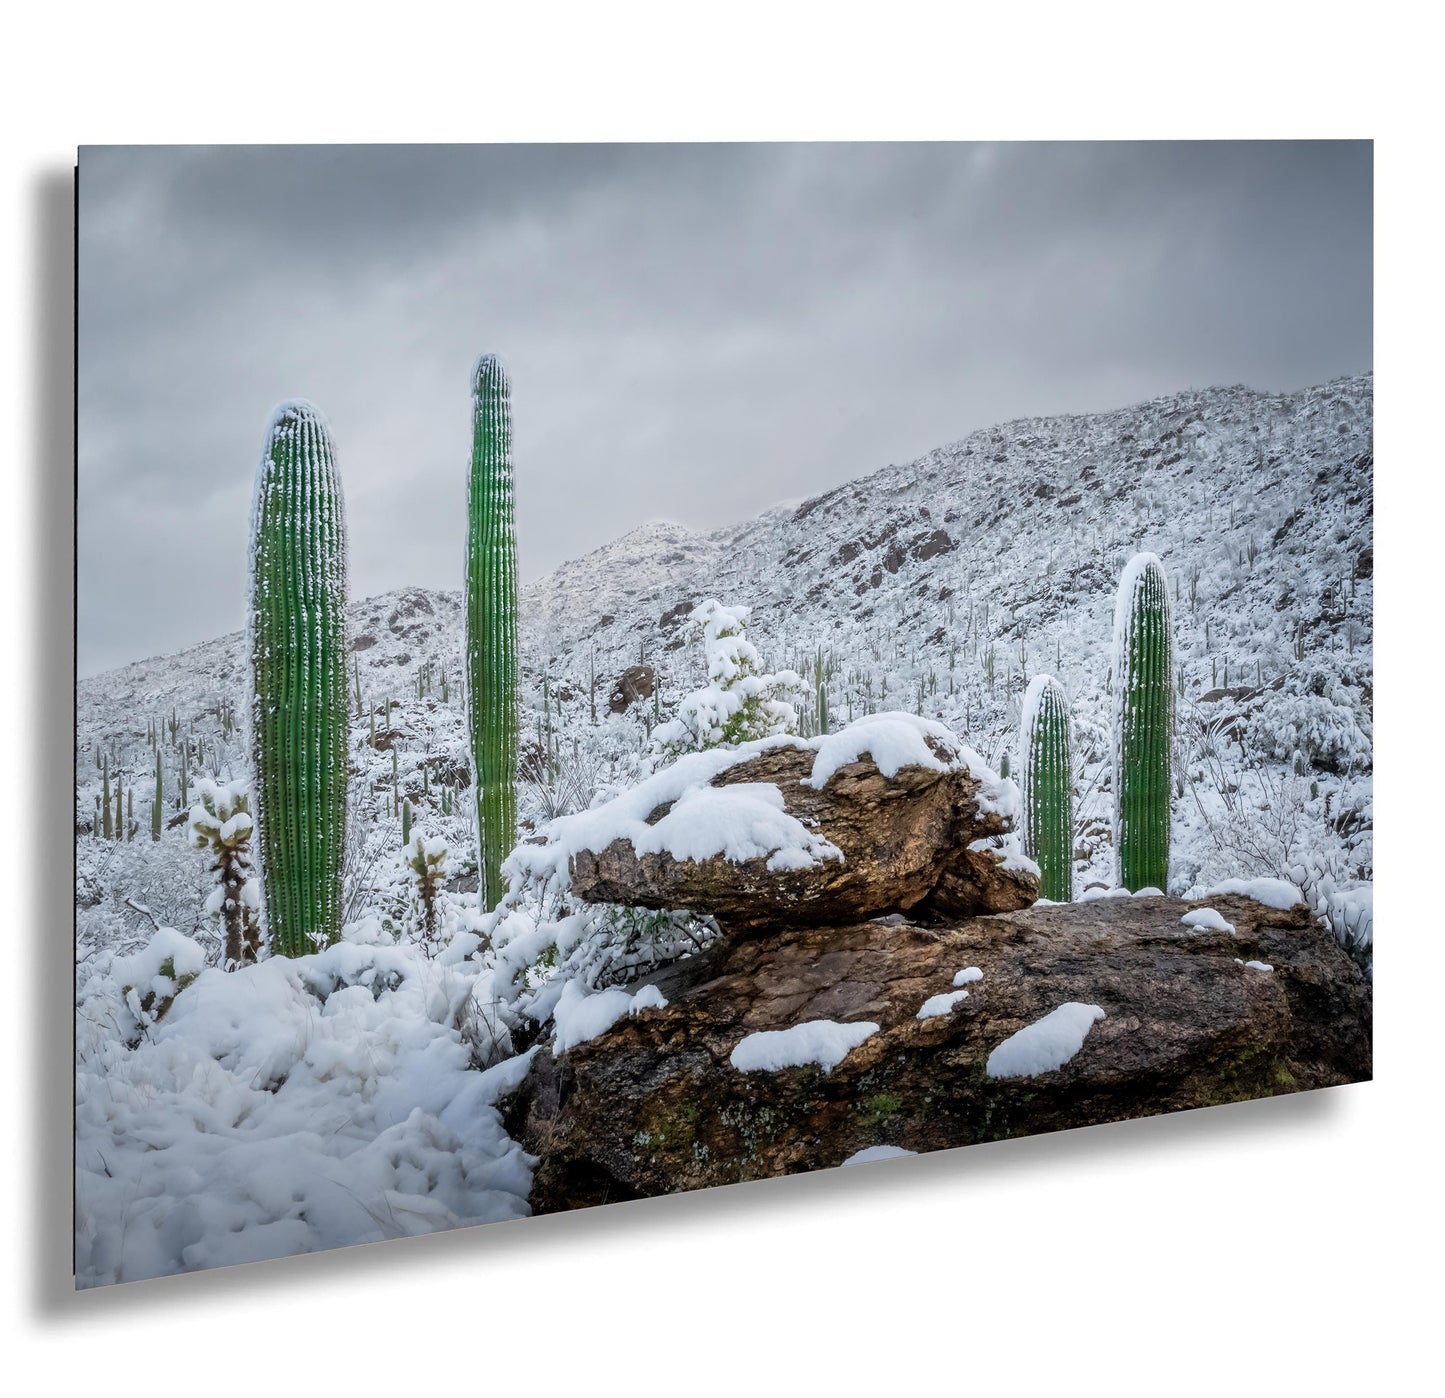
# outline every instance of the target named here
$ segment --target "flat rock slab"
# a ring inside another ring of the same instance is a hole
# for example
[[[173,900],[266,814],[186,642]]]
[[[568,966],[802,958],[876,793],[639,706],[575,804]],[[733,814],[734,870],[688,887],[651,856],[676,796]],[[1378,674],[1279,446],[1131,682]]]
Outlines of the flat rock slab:
[[[889,778],[866,756],[836,770],[821,789],[807,783],[816,755],[807,748],[780,747],[764,751],[720,773],[710,784],[720,788],[747,782],[776,785],[789,814],[842,851],[843,860],[827,859],[804,869],[769,869],[767,860],[677,859],[665,852],[638,854],[630,840],[620,838],[601,850],[582,850],[572,859],[571,892],[585,901],[711,913],[728,932],[789,924],[834,925],[924,906],[946,913],[967,914],[1025,908],[1039,896],[1037,873],[988,848],[988,841],[1011,832],[1011,820],[993,806],[992,776],[981,778],[962,768],[944,771],[906,765]]]
[[[506,1109],[508,1131],[541,1159],[531,1192],[534,1211],[548,1212],[840,1165],[857,1151],[883,1144],[920,1152],[1358,1081],[1371,1077],[1371,995],[1359,969],[1302,906],[1282,911],[1230,895],[1207,900],[1133,898],[1041,907],[932,927],[870,922],[729,940],[652,978],[670,1003],[637,1014],[558,1058],[544,1046]],[[829,1072],[812,1065],[742,1072],[729,1059],[746,1035],[817,1020],[880,1025]],[[1067,1003],[1104,1011],[1063,1066],[1031,1077],[990,1077],[986,1064],[999,1044]],[[925,1000],[954,991],[955,974],[972,966],[983,972],[945,1014],[918,1019]],[[1179,922],[1185,911],[1215,907],[1236,932],[1190,930]]]

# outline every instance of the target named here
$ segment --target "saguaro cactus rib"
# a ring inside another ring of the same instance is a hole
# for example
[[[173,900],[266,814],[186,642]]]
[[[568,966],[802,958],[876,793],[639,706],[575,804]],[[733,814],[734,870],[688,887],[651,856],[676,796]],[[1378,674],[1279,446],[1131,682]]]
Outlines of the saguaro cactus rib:
[[[339,938],[347,778],[346,754],[348,687],[345,661],[346,543],[343,501],[329,427],[315,406],[300,401],[283,404],[273,416],[258,473],[252,515],[250,645],[252,673],[252,728],[257,830],[261,861],[264,922],[274,950],[299,956]]]

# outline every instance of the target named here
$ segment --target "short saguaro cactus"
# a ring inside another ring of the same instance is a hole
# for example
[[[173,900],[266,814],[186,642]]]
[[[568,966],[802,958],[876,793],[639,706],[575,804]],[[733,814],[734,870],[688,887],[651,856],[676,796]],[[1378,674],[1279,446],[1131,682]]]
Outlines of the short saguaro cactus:
[[[1170,847],[1171,753],[1174,712],[1172,620],[1167,580],[1161,560],[1152,553],[1140,553],[1128,563],[1121,578],[1115,609],[1112,686],[1113,720],[1112,743],[1117,883],[1133,892],[1151,886],[1167,891]]]
[[[1031,680],[1024,698],[1019,748],[1024,811],[1024,844],[1026,852],[1040,866],[1042,896],[1057,903],[1072,900],[1073,848],[1073,788],[1070,741],[1070,718],[1067,696],[1059,680],[1042,673]]]

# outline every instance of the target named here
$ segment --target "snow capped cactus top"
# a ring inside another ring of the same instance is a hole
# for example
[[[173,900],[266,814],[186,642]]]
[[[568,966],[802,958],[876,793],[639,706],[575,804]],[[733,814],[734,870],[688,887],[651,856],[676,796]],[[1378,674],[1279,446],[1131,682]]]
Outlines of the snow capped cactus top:
[[[1116,597],[1113,630],[1112,649],[1116,695],[1121,687],[1121,681],[1127,677],[1128,657],[1128,632],[1137,594],[1141,589],[1149,588],[1152,600],[1159,599],[1167,616],[1170,610],[1167,578],[1162,561],[1156,553],[1140,552],[1132,557],[1122,571]]]
[[[1020,732],[1025,742],[1025,746],[1036,725],[1046,694],[1051,690],[1057,690],[1061,698],[1066,698],[1061,682],[1049,673],[1039,673],[1030,678],[1022,703]],[[1021,765],[1027,765],[1023,761],[1021,756]]]
[[[328,437],[332,436],[331,426],[324,412],[313,401],[303,398],[284,400],[273,411],[266,431],[267,453],[277,439],[292,435],[304,424],[312,424]]]
[[[472,393],[474,398],[486,393],[500,392],[505,395],[510,394],[510,378],[502,359],[494,353],[482,353],[474,362],[470,379]]]
[[[305,486],[295,492],[290,508],[305,515],[316,510],[323,524],[336,532],[338,566],[327,574],[327,583],[339,586],[344,607],[346,583],[346,526],[343,494],[336,464],[333,432],[325,413],[310,400],[298,398],[284,401],[274,409],[266,429],[262,453],[254,485],[250,523],[249,580],[253,622],[257,593],[257,554],[266,544],[264,515],[268,508],[276,511],[279,519],[286,506],[284,478],[291,467],[286,460],[299,450],[303,470],[308,478]]]

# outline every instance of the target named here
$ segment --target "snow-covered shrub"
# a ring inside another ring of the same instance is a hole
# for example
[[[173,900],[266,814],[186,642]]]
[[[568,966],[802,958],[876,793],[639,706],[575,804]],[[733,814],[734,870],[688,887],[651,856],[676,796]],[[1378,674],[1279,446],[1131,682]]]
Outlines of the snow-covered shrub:
[[[217,885],[205,904],[208,915],[221,917],[225,931],[224,968],[230,971],[257,961],[260,943],[259,910],[259,889],[251,874],[251,841],[253,825],[246,786],[241,780],[225,784],[203,777],[197,785],[197,802],[190,810],[186,834],[192,846],[210,854]]]
[[[1327,772],[1338,773],[1369,768],[1372,761],[1372,741],[1369,722],[1358,699],[1328,669],[1320,665],[1291,672],[1280,689],[1265,696],[1262,703],[1251,712],[1244,734],[1245,747],[1273,760],[1293,762],[1300,753],[1312,768]]]
[[[1303,892],[1316,918],[1325,925],[1368,975],[1373,975],[1373,885],[1370,881],[1341,879],[1334,860],[1313,852],[1290,870],[1290,876]]]
[[[713,919],[685,912],[585,903],[570,897],[560,879],[526,880],[520,897],[504,899],[491,932],[493,987],[500,1022],[513,1027],[529,1020],[541,1025],[549,1019],[566,986],[575,982],[588,994],[627,983],[681,957],[702,950],[721,933]]]
[[[207,956],[198,943],[173,929],[162,926],[142,947],[126,955],[103,951],[93,961],[77,966],[77,1062],[84,1061],[108,1041],[132,1045],[141,1041],[164,1017],[179,993],[195,981],[206,968]]]
[[[689,615],[690,634],[703,640],[708,684],[682,698],[672,719],[659,726],[653,735],[653,753],[659,765],[689,752],[719,747],[733,747],[756,739],[798,732],[798,713],[793,700],[800,699],[806,687],[802,677],[793,670],[759,674],[760,656],[744,633],[752,609],[745,607],[727,607],[712,598],[700,603]]]

